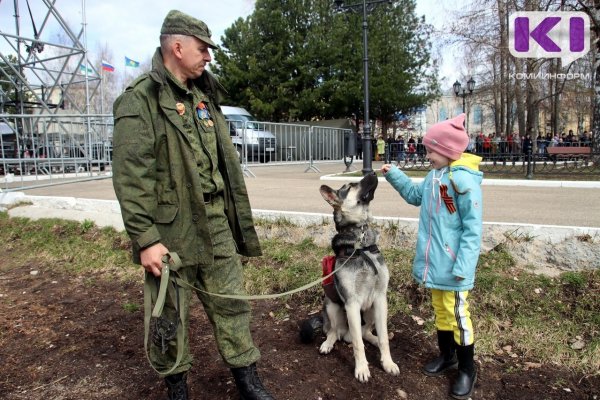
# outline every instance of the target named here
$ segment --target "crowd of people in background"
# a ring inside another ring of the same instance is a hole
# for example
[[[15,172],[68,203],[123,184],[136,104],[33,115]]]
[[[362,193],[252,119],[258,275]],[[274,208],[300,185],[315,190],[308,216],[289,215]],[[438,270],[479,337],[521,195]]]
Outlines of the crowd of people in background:
[[[481,156],[485,159],[504,159],[509,156],[511,159],[524,157],[530,154],[546,155],[548,147],[565,146],[592,146],[592,137],[590,132],[584,131],[579,135],[570,130],[557,135],[540,132],[536,135],[532,134],[521,135],[515,132],[508,135],[496,133],[486,134],[482,132],[470,134],[470,140],[466,151]],[[384,137],[380,134],[373,139],[373,156],[375,160],[382,161],[386,160],[399,162],[423,160],[425,156],[425,149],[422,143],[422,137],[410,134],[407,138],[403,135]],[[362,158],[362,137],[358,135],[357,147],[358,151],[357,158]]]
[[[487,135],[480,133],[476,135],[470,134],[470,142],[467,151],[475,153],[484,157],[491,157],[504,154],[530,154],[535,151],[539,154],[547,154],[547,148],[559,146],[591,146],[591,134],[584,130],[580,135],[575,134],[572,129],[568,133],[557,135],[538,133],[535,139],[531,133],[524,136],[514,133],[508,135],[491,133]]]
[[[412,135],[406,139],[401,135],[397,136],[396,138],[390,137],[384,139],[383,135],[378,135],[374,141],[373,139],[373,156],[376,161],[382,161],[387,160],[386,155],[390,155],[390,160],[395,161],[402,161],[406,160],[410,161],[414,161],[421,159],[425,156],[425,149],[422,143],[422,137],[416,137]],[[357,158],[362,160],[362,138],[359,134],[357,137]]]

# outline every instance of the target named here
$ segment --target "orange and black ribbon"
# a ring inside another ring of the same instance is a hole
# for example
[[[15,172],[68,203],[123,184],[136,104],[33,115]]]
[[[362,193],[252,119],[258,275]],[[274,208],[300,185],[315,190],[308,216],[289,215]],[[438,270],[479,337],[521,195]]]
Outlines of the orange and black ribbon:
[[[447,185],[443,184],[440,187],[441,198],[442,198],[445,204],[445,205],[449,212],[451,214],[457,211],[453,201],[452,197],[448,195],[448,189]]]

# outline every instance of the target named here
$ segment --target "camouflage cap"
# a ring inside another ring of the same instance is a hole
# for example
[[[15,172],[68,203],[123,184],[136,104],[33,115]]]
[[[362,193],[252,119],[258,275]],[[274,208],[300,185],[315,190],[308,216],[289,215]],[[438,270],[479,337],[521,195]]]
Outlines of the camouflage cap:
[[[211,33],[206,24],[202,21],[177,10],[171,10],[164,19],[160,34],[178,34],[190,36],[194,36],[207,44],[213,48],[217,48],[217,46],[211,39]]]

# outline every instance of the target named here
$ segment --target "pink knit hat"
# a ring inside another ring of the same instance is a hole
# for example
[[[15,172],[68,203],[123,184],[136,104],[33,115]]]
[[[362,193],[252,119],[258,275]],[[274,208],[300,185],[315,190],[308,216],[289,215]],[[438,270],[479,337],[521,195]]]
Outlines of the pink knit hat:
[[[428,129],[423,139],[424,146],[432,151],[440,154],[452,160],[458,160],[467,147],[469,142],[469,138],[464,128],[465,113],[462,113],[456,117],[433,125]]]

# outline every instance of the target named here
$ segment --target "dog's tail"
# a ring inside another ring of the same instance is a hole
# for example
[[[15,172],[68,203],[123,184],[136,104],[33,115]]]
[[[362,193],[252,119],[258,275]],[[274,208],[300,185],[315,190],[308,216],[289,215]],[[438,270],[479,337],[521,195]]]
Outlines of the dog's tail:
[[[312,343],[316,336],[322,333],[323,329],[323,317],[320,315],[316,315],[301,322],[300,327],[300,338],[303,343],[307,344]]]

